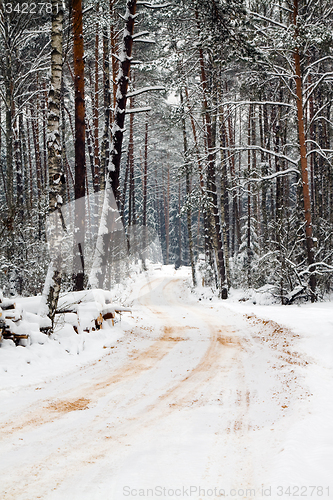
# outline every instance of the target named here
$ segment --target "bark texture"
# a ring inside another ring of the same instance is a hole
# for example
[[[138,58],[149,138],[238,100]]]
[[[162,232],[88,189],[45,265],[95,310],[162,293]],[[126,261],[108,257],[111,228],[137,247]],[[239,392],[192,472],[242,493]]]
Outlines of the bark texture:
[[[314,264],[314,253],[311,205],[307,158],[307,154],[304,122],[303,101],[301,63],[301,59],[298,47],[296,47],[294,51],[295,74],[297,102],[297,118],[299,141],[301,160],[300,158],[302,181],[302,186],[304,206],[305,226],[307,257],[310,272],[314,272],[315,269]],[[316,279],[314,273],[310,277],[310,288],[312,292],[312,301],[315,301]],[[296,37],[298,33],[297,19],[298,11],[298,0],[294,0],[294,19]]]
[[[83,39],[82,16],[82,0],[73,0],[73,36],[74,70],[75,106],[75,184],[74,188],[75,200],[83,199],[85,195],[85,180],[86,176],[85,171],[86,167],[85,162],[85,111],[84,88],[84,54]],[[85,216],[84,203],[75,203],[75,232],[73,272],[73,282],[75,291],[84,289],[84,248]]]
[[[111,160],[108,169],[108,179],[111,186],[117,203],[118,209],[120,208],[120,193],[119,188],[120,166],[124,129],[125,112],[126,110],[128,85],[129,79],[133,41],[133,35],[136,12],[137,0],[127,0],[126,7],[126,12],[124,17],[125,21],[125,25],[119,55],[119,69],[117,81],[117,89],[116,102],[114,114],[114,121],[112,129]]]
[[[207,100],[207,83],[204,60],[203,50],[199,47],[199,57],[201,80],[203,95],[203,102],[205,123],[207,151],[208,155],[207,162],[207,190],[211,208],[211,218],[212,232],[214,233],[214,237],[216,248],[216,256],[219,278],[219,283],[220,293],[222,298],[227,298],[227,288],[225,267],[221,228],[220,219],[218,209],[218,202],[216,182],[215,159],[215,147],[213,135],[213,126]],[[198,22],[198,13],[196,10],[196,18]]]
[[[61,102],[62,74],[62,54],[63,32],[63,14],[62,3],[57,8],[57,0],[52,0],[53,9],[51,35],[51,85],[48,98],[47,141],[49,192],[49,232],[49,243],[53,251],[51,255],[52,260],[44,287],[42,303],[46,298],[47,310],[47,314],[51,320],[53,330],[55,314],[59,297],[62,278],[62,234],[63,230],[62,223],[61,209],[63,202],[63,194],[65,181],[65,177],[62,166],[62,158],[60,128]]]

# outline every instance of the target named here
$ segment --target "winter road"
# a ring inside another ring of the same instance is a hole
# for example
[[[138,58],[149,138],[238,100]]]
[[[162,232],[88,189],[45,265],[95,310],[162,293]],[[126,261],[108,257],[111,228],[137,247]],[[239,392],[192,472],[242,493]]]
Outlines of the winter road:
[[[224,494],[237,499],[245,498],[249,500],[262,497],[263,487],[269,487],[288,425],[307,407],[309,395],[297,369],[308,363],[294,349],[295,336],[274,323],[244,317],[223,307],[217,310],[191,296],[182,279],[160,277],[142,287],[133,306],[133,325],[115,345],[106,349],[103,357],[65,377],[59,377],[41,386],[31,386],[9,393],[0,414],[0,443],[1,465],[0,496],[2,500],[54,500],[121,500],[127,498],[167,498],[218,499]]]

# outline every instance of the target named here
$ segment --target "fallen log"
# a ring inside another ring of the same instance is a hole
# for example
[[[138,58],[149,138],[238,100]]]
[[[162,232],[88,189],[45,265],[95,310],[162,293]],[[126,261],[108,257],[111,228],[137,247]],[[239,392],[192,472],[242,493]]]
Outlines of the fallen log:
[[[22,320],[22,316],[19,312],[14,309],[12,310],[6,311],[3,315],[4,319],[6,319],[10,320],[14,322],[20,322],[18,321]]]
[[[103,318],[104,320],[113,319],[115,318],[115,312],[106,312],[108,313],[103,314]]]
[[[11,310],[15,309],[16,305],[15,302],[8,300],[4,300],[4,301],[0,303],[1,305],[1,309],[4,310]]]

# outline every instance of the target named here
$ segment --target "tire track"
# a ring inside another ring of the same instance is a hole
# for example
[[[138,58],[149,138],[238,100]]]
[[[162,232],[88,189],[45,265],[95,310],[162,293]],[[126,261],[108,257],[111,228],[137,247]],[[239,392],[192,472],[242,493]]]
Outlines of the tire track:
[[[124,441],[130,440],[162,418],[166,418],[174,411],[192,402],[201,387],[215,377],[222,346],[232,343],[229,336],[219,336],[215,328],[210,328],[211,338],[208,348],[198,363],[187,376],[159,396],[154,404],[149,405],[134,416],[124,416],[121,421],[103,428],[103,424],[110,412],[121,405],[121,398],[111,398],[100,413],[85,421],[79,422],[79,430],[67,425],[67,430],[62,431],[64,437],[67,441],[63,448],[45,454],[40,461],[35,461],[32,465],[22,466],[17,470],[15,486],[3,484],[5,491],[2,499],[17,498],[24,498],[28,491],[43,491],[44,496],[50,489],[51,482],[56,489],[64,479],[74,474],[81,467],[91,464],[112,452],[121,455],[124,451]],[[184,342],[184,338],[176,334],[185,327],[154,305],[149,306],[153,313],[158,312],[169,325],[165,326],[163,335],[146,350],[133,357],[130,362],[102,380],[95,381],[88,387],[66,393],[66,398],[50,402],[44,400],[42,408],[32,411],[13,422],[7,423],[0,429],[7,439],[9,435],[32,433],[43,426],[52,428],[52,424],[59,424],[69,413],[79,410],[83,413],[102,398],[109,394],[111,386],[114,390],[117,386],[122,386],[155,368],[172,350],[180,342]],[[175,286],[175,283],[168,282],[162,287]],[[56,464],[55,471],[49,464]],[[149,302],[149,297],[143,300]]]

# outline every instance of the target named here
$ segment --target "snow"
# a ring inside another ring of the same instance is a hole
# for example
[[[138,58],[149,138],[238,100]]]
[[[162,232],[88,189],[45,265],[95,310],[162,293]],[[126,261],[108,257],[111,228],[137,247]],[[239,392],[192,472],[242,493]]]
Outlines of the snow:
[[[70,309],[76,313],[65,312],[57,316],[57,322],[54,334],[50,337],[40,332],[40,328],[50,326],[49,318],[40,316],[42,296],[15,299],[16,308],[13,312],[17,315],[22,314],[22,320],[17,327],[14,322],[7,320],[13,332],[29,334],[29,341],[27,347],[17,346],[10,340],[4,340],[0,349],[0,387],[9,388],[43,382],[55,375],[65,373],[72,370],[103,354],[105,348],[117,340],[122,335],[122,331],[117,325],[113,326],[109,320],[104,321],[100,331],[91,331],[95,326],[95,320],[101,312],[125,311],[130,312],[130,310],[112,301],[112,293],[102,290],[95,289],[85,291],[65,294],[60,297],[58,305],[58,310],[68,311]],[[78,329],[79,335],[75,332],[73,325]]]
[[[138,1],[137,4],[138,5],[143,5],[149,8],[154,9],[166,8],[172,5],[171,3],[157,4],[153,4],[149,2],[142,2]]]
[[[297,486],[320,485],[324,487],[323,496],[329,497],[333,496],[332,483],[333,441],[333,401],[328,395],[333,393],[333,302],[284,306],[278,305],[266,305],[254,304],[250,301],[240,302],[236,299],[240,296],[235,291],[228,300],[224,302],[223,306],[232,311],[248,316],[254,316],[265,321],[271,320],[288,329],[298,337],[297,344],[298,351],[309,363],[303,371],[304,382],[311,397],[308,409],[302,408],[300,417],[292,422],[283,442],[279,454],[275,457],[272,470],[267,481],[271,488],[276,491],[279,485],[285,487],[283,491],[287,491],[288,486],[293,486],[294,497],[301,494],[301,489],[297,490]],[[320,490],[303,489],[304,496],[320,497]],[[325,488],[330,487],[330,496]],[[288,494],[284,494],[283,498],[288,498]],[[214,307],[217,300],[213,299]]]
[[[146,38],[136,38],[132,41],[144,43],[155,44],[156,42],[155,40]]]
[[[150,112],[152,108],[148,106],[149,107],[133,108],[129,108],[126,110],[126,114],[140,113],[145,112]]]
[[[174,92],[170,92],[166,100],[166,102],[170,105],[178,106],[180,101],[179,96]]]
[[[113,307],[117,302],[133,311],[124,313],[114,326],[107,320],[99,331],[75,333],[77,314],[64,313],[53,337],[48,337],[32,327],[32,345],[15,347],[11,341],[4,341],[0,349],[0,449],[1,463],[0,496],[3,500],[41,498],[48,500],[116,500],[124,498],[189,498],[197,500],[225,498],[249,499],[332,498],[333,428],[333,312],[332,302],[285,306],[250,300],[238,301],[246,295],[243,291],[233,291],[227,301],[218,300],[207,288],[190,289],[190,269],[184,267],[176,271],[172,266],[156,266],[148,272],[133,274],[124,286],[117,286],[112,291],[94,290],[82,293],[80,306],[88,322],[97,314],[90,308]],[[14,300],[29,320],[38,313],[40,297]],[[67,296],[62,299],[63,306],[77,302],[77,296]]]

